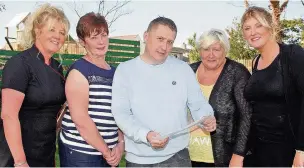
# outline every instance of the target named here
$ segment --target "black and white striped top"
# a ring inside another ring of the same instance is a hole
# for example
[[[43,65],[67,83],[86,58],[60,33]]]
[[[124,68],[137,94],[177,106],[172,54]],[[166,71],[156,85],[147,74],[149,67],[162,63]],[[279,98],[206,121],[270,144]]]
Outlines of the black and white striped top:
[[[112,86],[112,82],[115,70],[114,66],[109,70],[102,69],[82,58],[73,64],[69,70],[76,69],[86,77],[89,83],[89,102],[88,111],[89,115],[95,123],[100,134],[107,144],[109,148],[113,148],[118,142],[118,128],[115,121],[111,111]],[[63,143],[73,150],[84,153],[92,155],[101,155],[101,153],[94,148],[85,141],[80,135],[76,128],[74,123],[71,119],[70,113],[69,109],[68,109],[62,120],[62,130],[60,134],[60,138]]]

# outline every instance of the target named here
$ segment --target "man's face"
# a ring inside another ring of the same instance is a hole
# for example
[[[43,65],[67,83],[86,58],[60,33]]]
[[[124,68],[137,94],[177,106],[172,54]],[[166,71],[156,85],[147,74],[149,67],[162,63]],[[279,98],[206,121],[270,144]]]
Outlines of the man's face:
[[[171,30],[168,26],[161,25],[157,25],[153,27],[152,28],[152,29],[144,34],[144,39],[146,43],[146,45],[145,49],[148,54],[152,60],[158,63],[161,63],[165,61],[172,49],[174,41],[176,36],[176,32]]]

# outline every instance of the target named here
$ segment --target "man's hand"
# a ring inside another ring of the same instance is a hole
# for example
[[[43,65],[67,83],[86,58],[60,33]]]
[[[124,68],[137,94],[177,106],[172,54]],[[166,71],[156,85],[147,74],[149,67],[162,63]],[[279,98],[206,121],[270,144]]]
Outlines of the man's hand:
[[[229,164],[229,167],[243,167],[243,163],[244,157],[243,157],[239,155],[233,154]]]
[[[164,139],[161,138],[160,134],[153,131],[150,131],[147,135],[147,140],[151,145],[153,148],[158,149],[158,148],[162,148],[167,144],[169,139],[168,137]]]
[[[204,129],[209,132],[212,132],[216,130],[216,120],[214,116],[209,116],[205,118],[203,122]]]
[[[303,168],[304,166],[304,153],[301,151],[297,151],[294,158],[293,165],[292,167],[302,167]]]

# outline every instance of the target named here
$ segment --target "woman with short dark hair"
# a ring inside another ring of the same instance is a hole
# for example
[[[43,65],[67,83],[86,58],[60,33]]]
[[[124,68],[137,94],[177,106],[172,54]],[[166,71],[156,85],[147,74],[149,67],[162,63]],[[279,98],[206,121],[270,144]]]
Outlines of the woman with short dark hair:
[[[115,68],[111,66],[105,61],[106,53],[108,51],[109,41],[108,34],[109,34],[107,22],[103,16],[91,12],[81,17],[77,25],[76,32],[80,40],[80,44],[85,48],[87,52],[85,56],[76,61],[70,68],[67,74],[66,85],[66,94],[68,105],[68,109],[62,120],[62,130],[60,133],[59,145],[60,163],[62,167],[106,167],[118,165],[124,151],[124,142],[122,133],[117,126],[111,111],[112,88],[112,84]]]

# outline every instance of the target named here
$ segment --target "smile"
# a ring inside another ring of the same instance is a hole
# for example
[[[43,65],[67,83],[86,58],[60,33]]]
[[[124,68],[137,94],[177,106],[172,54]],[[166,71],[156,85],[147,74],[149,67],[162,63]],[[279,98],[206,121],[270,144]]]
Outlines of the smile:
[[[260,37],[254,37],[256,38],[252,38],[251,41],[256,41],[260,39]]]
[[[58,45],[60,43],[56,41],[52,41],[50,42],[56,45]]]

